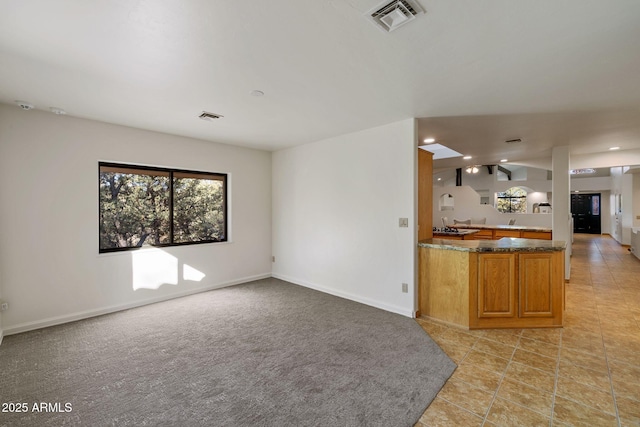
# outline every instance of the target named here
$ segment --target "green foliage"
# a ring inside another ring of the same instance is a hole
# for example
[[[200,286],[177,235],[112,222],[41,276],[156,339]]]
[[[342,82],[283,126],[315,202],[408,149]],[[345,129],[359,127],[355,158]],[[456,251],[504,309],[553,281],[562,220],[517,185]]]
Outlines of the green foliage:
[[[496,207],[499,212],[506,213],[526,213],[527,209],[527,193],[524,189],[517,187],[512,187],[505,191],[498,193],[497,205]]]
[[[170,217],[170,179],[168,175],[139,174],[112,172],[100,172],[99,206],[99,229],[100,249],[105,249],[163,245],[163,244],[221,240],[225,238],[224,219],[224,190],[222,181],[210,179],[180,178],[174,180],[174,238],[171,242]]]
[[[224,237],[224,198],[222,181],[187,178],[174,179],[174,243],[220,240]]]

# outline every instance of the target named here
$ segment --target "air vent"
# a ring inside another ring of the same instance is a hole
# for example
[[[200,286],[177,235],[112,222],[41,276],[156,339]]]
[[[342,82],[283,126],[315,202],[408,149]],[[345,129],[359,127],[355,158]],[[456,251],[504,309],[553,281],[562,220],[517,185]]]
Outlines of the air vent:
[[[425,13],[424,11],[416,1],[412,0],[395,0],[390,2],[386,2],[370,10],[367,14],[374,23],[386,32],[390,32],[400,27],[413,20],[419,14]]]
[[[216,119],[222,118],[224,116],[216,114],[204,111],[199,116],[200,119],[209,121],[213,121]]]
[[[507,144],[512,144],[521,143],[522,141],[522,139],[518,138],[514,139],[506,140],[505,143]]]

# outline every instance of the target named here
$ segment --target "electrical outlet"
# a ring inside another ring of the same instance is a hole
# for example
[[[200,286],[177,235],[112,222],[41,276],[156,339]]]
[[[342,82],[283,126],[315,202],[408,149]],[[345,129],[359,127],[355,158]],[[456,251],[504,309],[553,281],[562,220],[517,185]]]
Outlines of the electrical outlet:
[[[402,292],[404,293],[408,293],[408,284],[406,283],[402,283]]]
[[[10,305],[6,302],[2,302],[0,305],[0,311],[4,311],[8,310],[9,306]]]
[[[405,228],[408,227],[408,218],[399,218],[399,227]]]

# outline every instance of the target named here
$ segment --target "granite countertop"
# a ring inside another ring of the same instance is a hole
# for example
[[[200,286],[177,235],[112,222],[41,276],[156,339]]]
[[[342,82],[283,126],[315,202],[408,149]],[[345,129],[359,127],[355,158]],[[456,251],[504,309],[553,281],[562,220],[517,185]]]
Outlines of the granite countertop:
[[[552,228],[548,227],[536,226],[516,225],[482,224],[456,224],[454,225],[448,225],[448,226],[460,229],[479,229],[477,230],[486,229],[507,230],[522,231],[522,230],[529,231],[552,232]]]
[[[450,240],[437,238],[421,240],[417,245],[420,247],[469,252],[546,252],[561,251],[566,249],[566,242],[559,241],[535,239],[513,238],[506,237],[498,240]]]

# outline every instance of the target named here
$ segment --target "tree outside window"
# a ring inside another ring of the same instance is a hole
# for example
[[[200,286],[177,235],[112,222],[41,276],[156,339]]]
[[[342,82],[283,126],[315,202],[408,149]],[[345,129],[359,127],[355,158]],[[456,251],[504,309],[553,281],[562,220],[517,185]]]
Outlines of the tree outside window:
[[[527,213],[527,191],[519,187],[512,187],[505,191],[497,193],[497,211],[504,213]]]
[[[108,252],[150,246],[163,246],[226,241],[226,174],[189,171],[100,163],[99,168],[99,252]]]

